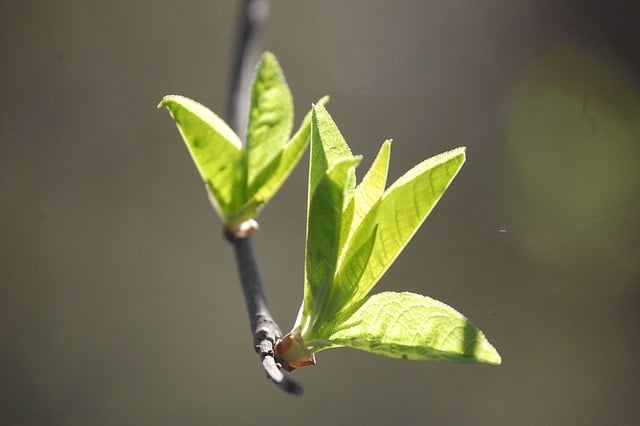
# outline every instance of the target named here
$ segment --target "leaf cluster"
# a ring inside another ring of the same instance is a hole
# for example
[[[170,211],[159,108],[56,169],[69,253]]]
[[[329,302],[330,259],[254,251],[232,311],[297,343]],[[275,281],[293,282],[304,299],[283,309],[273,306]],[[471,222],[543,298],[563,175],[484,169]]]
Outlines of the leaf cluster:
[[[480,331],[461,314],[445,304],[417,294],[387,292],[371,296],[367,295],[388,269],[435,206],[458,172],[465,161],[465,148],[458,148],[430,158],[418,164],[386,188],[391,142],[385,141],[371,167],[357,186],[355,170],[362,158],[353,154],[324,106],[318,105],[312,109],[311,148],[304,299],[291,334],[300,336],[308,352],[298,351],[306,355],[325,349],[344,346],[393,357],[435,361],[440,360],[499,363],[499,356]],[[300,360],[292,359],[291,364],[298,364]]]
[[[258,64],[252,86],[246,144],[212,111],[189,98],[173,95],[164,97],[159,106],[168,108],[210,193],[212,202],[229,232],[236,232],[249,221],[255,218],[288,177],[311,140],[304,288],[304,296],[294,328],[276,347],[276,354],[283,366],[290,369],[315,363],[314,353],[329,348],[348,347],[392,357],[418,360],[474,362],[500,364],[500,356],[481,331],[459,312],[446,304],[418,294],[387,292],[373,295],[369,294],[434,208],[465,162],[465,148],[460,147],[424,160],[387,187],[391,140],[385,141],[367,173],[358,185],[355,171],[362,158],[353,154],[324,105],[328,98],[321,99],[304,118],[298,130],[291,136],[293,125],[293,103],[291,94],[275,56],[266,52]]]
[[[310,128],[310,113],[306,115],[297,131],[291,136],[294,116],[292,96],[278,61],[273,54],[266,52],[257,66],[252,86],[249,118],[245,145],[223,120],[205,106],[184,96],[172,95],[165,96],[158,106],[168,109],[176,124],[180,133],[209,192],[212,203],[228,229],[235,230],[245,221],[256,218],[260,211],[275,194],[290,174],[308,145]],[[329,99],[325,97],[318,102],[323,105]]]

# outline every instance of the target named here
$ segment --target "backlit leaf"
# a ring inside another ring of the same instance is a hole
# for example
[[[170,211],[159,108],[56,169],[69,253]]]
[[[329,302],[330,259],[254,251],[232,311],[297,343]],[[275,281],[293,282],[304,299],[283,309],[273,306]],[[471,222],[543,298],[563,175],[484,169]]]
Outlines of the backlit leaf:
[[[391,140],[387,140],[383,144],[373,163],[361,182],[357,187],[355,193],[355,209],[353,221],[351,225],[353,230],[357,229],[360,224],[367,214],[383,195],[385,190],[390,156]]]
[[[264,203],[272,198],[289,176],[302,156],[307,146],[310,139],[311,129],[311,111],[309,111],[302,122],[299,128],[288,143],[283,148],[276,157],[272,159],[270,164],[266,165],[253,180],[248,190],[248,197],[258,203]],[[325,96],[318,101],[319,106],[328,103],[329,98]]]
[[[335,162],[322,179],[318,183],[312,197],[309,209],[308,232],[306,254],[306,282],[304,299],[306,313],[315,312],[312,322],[321,315],[321,311],[327,308],[327,298],[330,294],[333,283],[332,278],[335,272],[339,250],[340,232],[340,226],[344,206],[345,186],[348,176],[360,161],[360,157],[347,157]]]
[[[244,154],[240,140],[224,121],[206,107],[186,97],[174,95],[164,97],[158,106],[167,108],[175,121],[179,131],[182,136],[202,178],[208,186],[215,199],[218,212],[225,219],[231,211],[241,206],[244,201],[244,179],[245,173]]]
[[[357,292],[353,296],[352,304],[365,297],[395,260],[439,200],[463,164],[465,158],[464,147],[453,150],[433,157],[422,162],[407,172],[388,188],[378,203],[370,210],[355,233],[346,252],[341,268],[349,268],[349,262],[360,262],[354,254],[369,239],[372,228],[377,227],[377,236],[367,266],[360,279]]]
[[[273,159],[280,154],[282,148],[288,140],[293,124],[293,100],[279,63],[273,54],[265,52],[257,66],[252,87],[249,120],[247,132],[248,182],[249,187],[263,169],[271,164]]]
[[[493,346],[488,342],[483,333],[461,314],[446,304],[421,295],[406,292],[400,293],[384,292],[370,297],[332,334],[323,342],[318,341],[319,345],[327,344],[333,347],[344,346],[395,358],[429,361],[451,361],[477,363],[500,364],[501,358]]]

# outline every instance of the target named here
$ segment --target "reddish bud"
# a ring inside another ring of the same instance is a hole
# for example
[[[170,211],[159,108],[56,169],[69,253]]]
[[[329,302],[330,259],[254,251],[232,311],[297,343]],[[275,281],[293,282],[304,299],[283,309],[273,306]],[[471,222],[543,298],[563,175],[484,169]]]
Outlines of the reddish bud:
[[[282,338],[276,345],[275,350],[276,357],[286,371],[292,371],[293,369],[316,364],[315,355],[308,350],[300,334],[293,334],[289,333]]]

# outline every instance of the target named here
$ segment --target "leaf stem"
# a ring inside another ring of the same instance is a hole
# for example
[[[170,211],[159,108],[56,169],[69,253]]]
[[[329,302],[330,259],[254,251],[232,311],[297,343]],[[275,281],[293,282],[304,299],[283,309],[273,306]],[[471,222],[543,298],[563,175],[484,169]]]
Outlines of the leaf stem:
[[[225,232],[227,238],[233,246],[249,317],[256,352],[260,355],[263,367],[268,377],[287,393],[302,394],[302,387],[284,375],[275,359],[274,347],[282,337],[280,328],[272,317],[268,307],[253,250],[251,238],[248,232],[242,235]],[[264,27],[268,18],[271,0],[244,0],[242,4],[238,40],[234,57],[228,106],[228,116],[230,125],[242,140],[246,139],[246,130],[248,121],[250,88],[254,64],[256,63],[259,53],[257,38]]]

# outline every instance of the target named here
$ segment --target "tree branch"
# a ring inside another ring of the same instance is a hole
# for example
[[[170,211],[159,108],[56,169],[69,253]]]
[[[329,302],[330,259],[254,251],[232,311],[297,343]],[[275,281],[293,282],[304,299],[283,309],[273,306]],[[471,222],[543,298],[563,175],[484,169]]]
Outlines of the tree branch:
[[[297,394],[302,393],[302,387],[284,375],[275,360],[274,348],[276,343],[282,338],[281,330],[269,312],[253,251],[250,236],[241,237],[235,237],[231,239],[233,245],[242,285],[254,339],[254,346],[256,351],[260,356],[267,376],[286,392]]]
[[[258,227],[254,221],[249,221],[244,224],[248,227],[235,232],[226,231],[225,235],[233,246],[254,339],[254,348],[260,356],[263,367],[268,377],[287,393],[302,394],[302,387],[284,375],[275,359],[275,345],[283,337],[280,328],[272,317],[267,305],[252,246],[250,232]],[[257,38],[267,21],[271,0],[243,0],[239,32],[232,72],[232,82],[228,105],[229,124],[244,141],[248,120],[250,88],[253,70],[259,54]]]
[[[268,20],[271,0],[243,0],[241,12],[235,53],[234,53],[230,92],[228,99],[228,122],[242,140],[245,140],[249,109],[250,89],[254,68],[260,53],[257,40]]]

